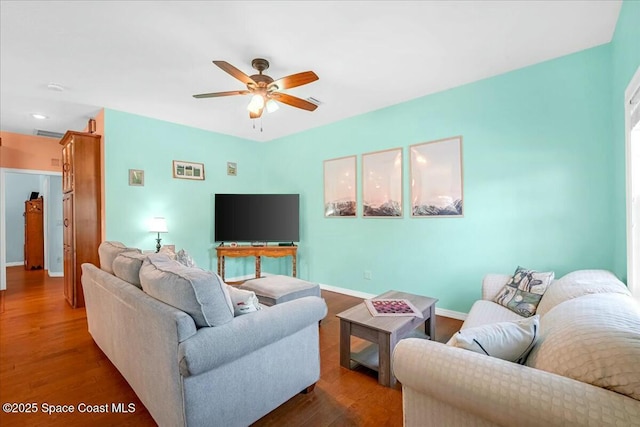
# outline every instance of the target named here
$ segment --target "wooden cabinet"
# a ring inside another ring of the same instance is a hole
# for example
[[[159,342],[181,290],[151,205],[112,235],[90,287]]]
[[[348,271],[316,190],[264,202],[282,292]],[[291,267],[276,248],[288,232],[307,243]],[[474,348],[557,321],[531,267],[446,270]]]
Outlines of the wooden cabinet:
[[[64,283],[64,295],[66,299],[71,306],[75,306],[75,294],[74,290],[76,281],[75,264],[74,252],[72,243],[74,239],[73,202],[73,193],[68,193],[63,195],[63,255]]]
[[[72,167],[73,163],[73,154],[74,138],[71,138],[68,143],[64,145],[62,149],[63,173],[62,185],[63,189],[63,193],[73,191],[73,172]]]
[[[98,247],[102,239],[101,151],[100,147],[101,135],[72,131],[68,131],[61,140],[63,165],[63,208],[64,288],[64,296],[73,308],[85,306],[81,282],[81,265],[86,262],[99,266]]]
[[[43,197],[37,199],[25,201],[25,210],[24,214],[25,220],[24,266],[26,270],[40,269],[44,268],[44,235],[43,212]]]

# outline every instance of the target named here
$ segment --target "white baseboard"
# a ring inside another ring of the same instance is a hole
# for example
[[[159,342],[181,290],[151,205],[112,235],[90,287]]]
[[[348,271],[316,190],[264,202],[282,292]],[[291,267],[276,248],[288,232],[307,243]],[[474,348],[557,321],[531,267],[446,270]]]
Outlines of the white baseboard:
[[[321,289],[329,291],[343,294],[356,297],[365,299],[369,299],[373,298],[378,295],[333,286],[330,285],[320,284]],[[449,310],[436,307],[436,315],[442,316],[464,321],[468,315],[466,313]]]
[[[347,295],[365,299],[369,299],[373,298],[378,295],[349,289],[332,286],[330,285],[320,284],[321,289],[322,289]]]
[[[6,267],[24,266],[24,261],[20,262],[8,262],[4,265],[6,265]]]
[[[318,283],[321,289],[342,294],[364,299],[370,299],[375,297],[378,295],[339,287]],[[436,314],[440,316],[451,318],[464,321],[468,317],[466,313],[436,307]],[[226,281],[231,282],[238,281],[242,281],[255,278],[253,274],[224,279]],[[272,275],[271,273],[262,272],[262,277]]]
[[[465,321],[467,317],[467,313],[459,312],[451,310],[436,307],[436,314],[441,316],[455,319],[463,321]]]
[[[64,277],[64,273],[62,272],[54,272],[48,271],[49,278],[50,277]]]

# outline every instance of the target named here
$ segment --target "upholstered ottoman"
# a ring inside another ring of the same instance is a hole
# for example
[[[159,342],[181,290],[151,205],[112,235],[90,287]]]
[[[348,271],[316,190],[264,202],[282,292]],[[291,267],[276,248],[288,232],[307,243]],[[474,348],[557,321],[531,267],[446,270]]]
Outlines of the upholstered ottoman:
[[[303,280],[288,276],[278,275],[272,275],[246,281],[237,288],[254,292],[262,304],[270,306],[308,296],[321,296],[319,284],[315,283],[311,283]]]

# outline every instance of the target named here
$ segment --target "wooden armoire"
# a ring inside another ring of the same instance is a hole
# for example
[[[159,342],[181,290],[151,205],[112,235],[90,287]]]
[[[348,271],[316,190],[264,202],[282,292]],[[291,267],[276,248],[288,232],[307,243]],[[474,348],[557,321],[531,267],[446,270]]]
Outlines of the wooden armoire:
[[[44,234],[43,211],[43,197],[25,201],[25,210],[24,214],[25,220],[24,264],[26,270],[40,269],[44,268]]]
[[[75,308],[84,306],[84,299],[81,281],[81,264],[86,263],[91,263],[99,266],[98,248],[102,238],[101,151],[100,147],[101,135],[72,131],[67,131],[61,140],[63,168],[62,184],[63,190],[63,213],[64,293],[65,297],[70,305]]]

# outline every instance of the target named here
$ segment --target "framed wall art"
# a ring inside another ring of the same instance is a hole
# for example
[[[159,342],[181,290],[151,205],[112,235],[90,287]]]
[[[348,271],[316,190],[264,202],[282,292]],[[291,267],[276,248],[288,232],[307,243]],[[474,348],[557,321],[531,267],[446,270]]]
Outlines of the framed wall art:
[[[328,160],[324,160],[324,217],[356,217],[356,155]]]
[[[173,160],[173,177],[177,178],[195,180],[205,180],[204,169],[204,164],[200,163],[187,162],[183,161],[179,161]]]
[[[378,217],[385,218],[394,217],[398,218],[403,216],[402,205],[402,148],[397,148],[362,155],[362,183],[363,217]]]
[[[129,169],[129,185],[132,186],[144,186],[144,171],[142,170]]]
[[[233,162],[227,162],[227,175],[232,176],[237,176],[237,163]]]
[[[412,217],[463,217],[462,137],[460,136],[410,146],[411,203]]]

